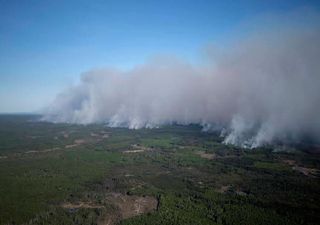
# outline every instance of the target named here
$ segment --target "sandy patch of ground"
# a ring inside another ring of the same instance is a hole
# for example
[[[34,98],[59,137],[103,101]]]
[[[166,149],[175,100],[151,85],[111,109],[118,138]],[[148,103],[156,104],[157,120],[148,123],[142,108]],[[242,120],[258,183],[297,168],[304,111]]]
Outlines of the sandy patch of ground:
[[[96,133],[92,132],[91,131],[90,136],[93,137],[99,138],[99,140],[102,140],[100,138],[105,139],[108,138],[109,138],[109,133],[103,131],[99,133]]]
[[[231,185],[225,185],[223,186],[219,187],[221,188],[216,189],[217,192],[222,193],[227,193],[229,192],[234,193],[241,196],[246,196],[247,194],[247,193],[238,188],[235,190],[233,189]]]
[[[67,209],[72,209],[89,208],[104,208],[104,206],[102,205],[95,204],[91,202],[80,202],[74,203],[66,202],[62,204],[61,203],[61,207]]]
[[[87,142],[83,139],[75,139],[73,144],[65,145],[65,148],[71,148],[79,146]]]
[[[201,157],[201,158],[210,159],[210,160],[215,158],[216,157],[215,154],[211,153],[207,153],[203,151],[198,151],[195,153]]]
[[[25,154],[40,153],[52,152],[53,151],[61,150],[61,148],[57,147],[48,149],[40,150],[34,150],[26,151]]]
[[[222,186],[218,189],[215,190],[220,193],[225,193],[230,190],[231,186],[229,185],[226,185]]]
[[[92,137],[99,137],[99,134],[97,134],[93,132],[91,132],[90,135]]]
[[[135,150],[128,150],[122,152],[124,153],[137,153],[146,151],[142,149],[139,149]]]
[[[299,166],[295,160],[281,160],[285,163],[292,167],[292,169],[301,173],[305,175],[305,176],[314,177],[319,176],[320,172],[319,170],[314,168],[310,168]]]
[[[122,152],[125,153],[139,153],[147,151],[151,151],[154,149],[143,146],[135,144],[130,147],[134,148],[131,150],[127,150]]]
[[[128,177],[133,177],[135,175],[130,174],[126,174],[123,176]]]
[[[291,166],[292,166],[296,165],[296,161],[294,160],[283,160],[283,162]]]
[[[46,149],[38,150],[31,150],[24,152],[11,154],[3,156],[0,156],[0,159],[6,159],[10,157],[21,157],[25,156],[29,154],[47,153],[50,152],[59,151],[63,150],[70,149],[77,147],[84,144],[88,143],[88,140],[82,139],[75,139],[73,143],[71,144],[66,145],[63,147],[55,147]],[[54,139],[58,139],[58,137],[54,137]],[[63,135],[67,135],[69,134],[65,134]],[[98,139],[101,140],[103,139]]]
[[[305,175],[310,177],[314,177],[318,175],[319,175],[319,170],[314,168],[309,168],[297,166],[293,166],[295,167],[292,167],[292,169],[300,172]]]
[[[67,139],[68,137],[69,139],[69,134],[65,132],[63,132],[63,137]]]
[[[99,217],[97,221],[98,225],[109,225],[118,224],[121,220],[129,218],[145,213],[153,211],[157,209],[158,202],[156,198],[149,196],[144,197],[140,196],[136,196],[132,195],[132,196],[113,192],[115,193],[109,193],[106,197],[106,202],[114,207],[113,209],[105,206],[106,205],[97,204],[89,201],[85,202],[84,201],[80,201],[73,203],[69,202],[65,202],[60,205],[63,208],[68,210],[72,212],[82,208],[91,209],[104,209],[104,213]]]
[[[101,131],[100,134],[103,139],[108,138],[109,138],[109,137],[111,133],[112,132]]]
[[[45,153],[52,152],[62,150],[64,149],[59,147],[55,147],[53,148],[46,149],[40,150],[30,150],[23,153],[21,154],[28,154]],[[71,148],[76,147],[85,143],[87,142],[83,139],[76,139],[74,142],[74,144],[67,145],[63,148],[67,149]],[[6,158],[8,157],[6,156],[2,156]]]
[[[111,194],[107,196],[106,200],[116,206],[119,210],[120,217],[123,219],[130,218],[138,215],[156,210],[158,202],[157,202],[156,198],[149,196],[144,197],[138,196],[122,195],[124,194],[118,193],[109,193]]]
[[[115,214],[109,214],[106,216],[105,214],[105,216],[98,219],[97,224],[100,225],[110,225],[117,224],[120,220],[120,218]]]
[[[84,139],[77,139],[73,142],[78,145],[83,144],[86,142]]]
[[[103,134],[102,137],[104,139],[109,138],[109,134]]]

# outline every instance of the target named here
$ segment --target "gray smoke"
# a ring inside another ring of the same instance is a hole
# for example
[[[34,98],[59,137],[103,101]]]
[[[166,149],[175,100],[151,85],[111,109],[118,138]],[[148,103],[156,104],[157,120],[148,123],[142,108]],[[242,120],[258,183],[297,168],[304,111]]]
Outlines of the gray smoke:
[[[305,135],[320,139],[320,28],[314,27],[305,29],[299,28],[253,34],[241,41],[236,42],[223,50],[208,57],[206,65],[196,66],[172,57],[162,58],[155,58],[129,71],[123,71],[112,69],[89,71],[83,75],[80,83],[58,95],[56,99],[45,111],[44,120],[56,122],[85,123],[103,122],[113,127],[124,126],[133,129],[145,127],[151,128],[170,123],[188,124],[192,123],[201,124],[206,130],[217,125],[225,128],[222,133],[225,137],[225,143],[239,145],[252,148],[290,137],[297,139]]]

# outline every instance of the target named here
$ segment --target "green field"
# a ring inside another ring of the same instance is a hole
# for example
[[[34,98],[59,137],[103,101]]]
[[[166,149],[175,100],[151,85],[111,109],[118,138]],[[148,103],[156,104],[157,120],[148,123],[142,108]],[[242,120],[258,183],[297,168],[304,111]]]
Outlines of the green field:
[[[317,224],[320,220],[320,184],[319,180],[320,162],[319,154],[296,147],[284,148],[280,151],[271,146],[259,149],[249,150],[223,145],[219,134],[202,132],[201,127],[194,125],[184,126],[174,125],[153,129],[130,130],[123,128],[109,128],[102,124],[83,125],[59,124],[36,122],[37,116],[15,115],[0,115],[0,224],[126,224],[165,224],[169,225],[180,224],[222,224],[226,225],[239,224],[248,225],[269,224]]]

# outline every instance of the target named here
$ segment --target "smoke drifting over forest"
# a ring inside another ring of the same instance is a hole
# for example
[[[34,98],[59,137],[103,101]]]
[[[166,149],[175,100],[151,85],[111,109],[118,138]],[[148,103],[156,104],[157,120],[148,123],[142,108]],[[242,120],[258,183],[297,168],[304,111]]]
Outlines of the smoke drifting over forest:
[[[151,128],[170,123],[188,124],[193,123],[203,125],[204,129],[210,129],[215,126],[224,127],[222,134],[226,136],[224,142],[247,147],[256,147],[289,137],[297,139],[305,135],[320,139],[320,28],[314,27],[305,29],[300,28],[283,30],[279,32],[265,32],[261,34],[257,33],[234,43],[229,47],[209,55],[205,65],[195,66],[181,60],[170,58],[156,58],[125,72],[116,69],[94,70],[84,74],[80,83],[62,92],[46,110],[43,119],[55,122],[86,123],[102,122],[114,127],[123,126],[134,129],[145,127]]]

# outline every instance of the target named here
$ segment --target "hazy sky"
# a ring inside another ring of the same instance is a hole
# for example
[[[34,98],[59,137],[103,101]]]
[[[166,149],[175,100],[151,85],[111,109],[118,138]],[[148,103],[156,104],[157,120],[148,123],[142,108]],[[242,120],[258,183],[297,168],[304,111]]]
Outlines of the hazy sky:
[[[53,100],[57,93],[78,80],[81,73],[96,68],[101,68],[113,66],[125,69],[131,68],[133,65],[143,63],[148,57],[159,54],[172,54],[187,60],[192,63],[197,63],[201,57],[203,47],[212,44],[220,46],[225,44],[236,35],[242,35],[246,33],[245,24],[254,25],[256,19],[269,14],[283,14],[305,7],[319,10],[319,1],[280,0],[256,1],[250,0],[243,1],[185,0],[155,1],[139,0],[123,1],[119,0],[89,1],[29,0],[0,0],[0,112],[31,112],[43,107]]]

